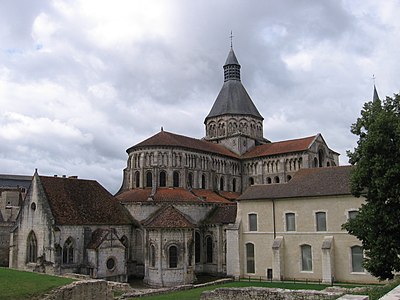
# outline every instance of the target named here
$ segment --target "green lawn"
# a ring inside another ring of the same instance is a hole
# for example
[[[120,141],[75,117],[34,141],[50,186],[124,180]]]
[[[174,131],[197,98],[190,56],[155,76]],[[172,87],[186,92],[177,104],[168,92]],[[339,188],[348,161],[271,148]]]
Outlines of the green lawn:
[[[197,288],[189,290],[174,292],[166,294],[144,297],[139,299],[154,300],[174,300],[178,299],[185,300],[196,300],[200,299],[200,296],[203,291],[212,290],[223,287],[264,287],[273,288],[296,289],[303,289],[318,290],[322,290],[327,287],[327,285],[319,284],[292,283],[272,282],[241,281],[237,282],[232,282],[220,285],[214,285],[201,288]]]
[[[290,289],[294,290],[298,289],[309,290],[322,290],[329,286],[327,285],[315,283],[305,283],[299,282],[295,283],[291,282],[272,282],[242,281],[237,282],[232,282],[224,284],[205,287],[203,288],[197,288],[189,290],[181,291],[158,295],[144,297],[139,299],[152,300],[174,300],[178,299],[185,300],[196,300],[200,299],[200,296],[203,291],[211,290],[222,287],[260,287],[275,288]],[[371,300],[376,300],[399,284],[399,282],[384,286],[382,285],[371,285],[371,291],[364,293],[369,295]],[[338,286],[342,286],[347,288],[351,288],[363,286],[365,285],[361,284],[347,284],[338,284]]]
[[[30,299],[43,294],[57,287],[68,284],[74,281],[73,279],[64,278],[60,277],[43,274],[21,271],[5,268],[0,268],[0,299]]]

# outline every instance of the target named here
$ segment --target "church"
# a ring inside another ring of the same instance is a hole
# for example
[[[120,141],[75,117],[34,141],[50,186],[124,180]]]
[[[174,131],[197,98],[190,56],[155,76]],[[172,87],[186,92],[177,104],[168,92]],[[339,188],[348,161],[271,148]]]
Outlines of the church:
[[[194,283],[198,275],[205,274],[219,276],[252,277],[274,279],[297,278],[330,282],[335,279],[350,281],[374,279],[358,267],[343,275],[334,268],[339,262],[338,256],[349,256],[345,263],[352,264],[352,249],[360,262],[360,243],[339,228],[345,217],[335,219],[335,203],[343,202],[341,214],[356,211],[363,201],[351,196],[348,186],[348,167],[339,167],[338,153],[329,148],[321,134],[289,140],[273,142],[263,136],[263,118],[241,82],[241,66],[231,46],[223,70],[223,85],[209,113],[204,119],[205,135],[201,140],[163,130],[126,150],[128,156],[120,190],[113,196],[95,181],[66,177],[45,177],[35,173],[11,234],[10,243],[10,267],[60,274],[71,272],[87,274],[94,278],[125,281],[130,277],[143,277],[144,282],[151,286],[171,286]],[[314,221],[321,226],[316,234],[313,230]],[[313,241],[308,240],[310,236],[316,236]]]

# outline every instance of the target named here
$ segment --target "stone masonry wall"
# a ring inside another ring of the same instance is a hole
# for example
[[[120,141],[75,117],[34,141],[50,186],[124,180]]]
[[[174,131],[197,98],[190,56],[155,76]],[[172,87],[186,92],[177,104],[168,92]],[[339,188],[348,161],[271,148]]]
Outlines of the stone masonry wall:
[[[276,289],[264,288],[253,287],[249,288],[219,288],[212,291],[206,291],[201,294],[201,300],[227,300],[231,299],[252,300],[298,300],[328,300],[335,299],[342,294],[341,293],[323,292],[319,291],[305,290],[296,290]]]
[[[113,300],[113,294],[111,289],[108,285],[106,281],[102,280],[88,280],[86,281],[78,281],[54,290],[49,294],[42,299],[47,300],[85,300],[89,299],[104,300]]]

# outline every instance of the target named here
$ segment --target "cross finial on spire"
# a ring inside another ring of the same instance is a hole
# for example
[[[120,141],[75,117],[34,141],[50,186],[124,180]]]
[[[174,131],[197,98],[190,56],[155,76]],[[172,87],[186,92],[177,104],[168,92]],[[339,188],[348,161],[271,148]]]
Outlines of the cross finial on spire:
[[[232,29],[229,38],[230,36],[230,45],[232,49],[233,47],[233,37],[234,37],[232,33]]]
[[[375,86],[375,80],[376,78],[374,74],[373,73],[372,78],[374,84]]]

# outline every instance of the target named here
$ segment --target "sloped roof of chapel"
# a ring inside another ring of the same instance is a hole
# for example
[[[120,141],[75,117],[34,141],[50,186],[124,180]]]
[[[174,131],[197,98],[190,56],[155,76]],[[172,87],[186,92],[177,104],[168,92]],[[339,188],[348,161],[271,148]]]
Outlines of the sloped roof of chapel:
[[[172,133],[162,130],[160,132],[141,142],[127,149],[127,153],[135,149],[143,147],[161,147],[165,146],[172,147],[184,148],[204,152],[209,152],[226,156],[235,158],[239,158],[237,155],[221,145],[206,141]]]
[[[339,166],[335,167],[311,168],[301,169],[296,172],[291,180],[286,183],[254,185],[249,187],[237,200],[254,200],[275,199],[292,198],[311,197],[326,196],[349,195],[351,194],[350,185],[350,180],[351,166]]]
[[[235,223],[237,210],[237,206],[235,202],[234,204],[217,206],[210,212],[203,222],[205,224],[228,224]]]
[[[172,205],[168,205],[163,207],[158,210],[147,219],[142,222],[143,226],[150,228],[192,228],[195,226],[188,216],[185,215],[173,206]]]
[[[56,224],[67,225],[111,224],[116,225],[131,224],[136,222],[115,198],[102,186],[97,181],[72,178],[54,177],[39,176],[40,181],[54,217]]]
[[[301,138],[282,141],[274,142],[269,143],[257,146],[252,149],[243,155],[242,158],[250,158],[281,154],[286,153],[296,152],[303,151],[307,150],[315,139],[316,139],[317,135]]]

